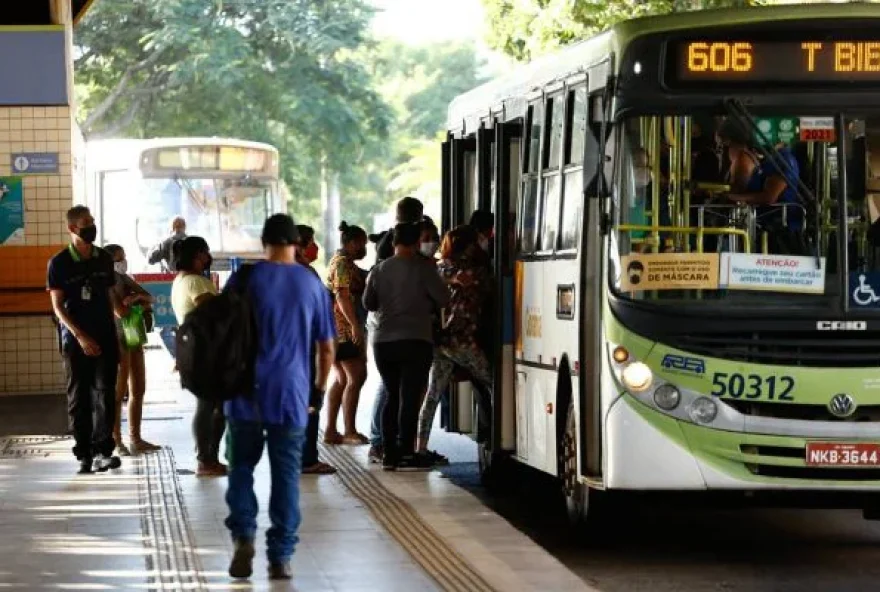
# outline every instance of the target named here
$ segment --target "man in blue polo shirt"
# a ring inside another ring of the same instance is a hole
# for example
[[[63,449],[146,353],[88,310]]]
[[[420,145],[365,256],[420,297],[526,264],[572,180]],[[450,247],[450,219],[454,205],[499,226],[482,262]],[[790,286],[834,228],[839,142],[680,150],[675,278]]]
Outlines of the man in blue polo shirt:
[[[124,316],[125,311],[111,289],[115,282],[112,257],[105,251],[94,246],[97,232],[92,215],[86,206],[75,206],[67,212],[67,224],[72,242],[48,262],[47,285],[55,315],[58,321],[60,346],[67,378],[68,413],[75,441],[73,451],[80,463],[80,473],[89,473],[93,469],[103,472],[121,466],[119,458],[112,455],[115,445],[112,434],[115,417],[115,389],[119,358],[118,345],[113,315]]]
[[[253,398],[240,397],[226,403],[225,412],[229,427],[227,431],[228,488],[226,498],[230,513],[226,522],[235,543],[235,552],[228,572],[235,578],[248,578],[252,573],[258,507],[253,488],[253,471],[267,446],[272,475],[269,513],[272,524],[266,535],[270,579],[291,579],[290,560],[298,540],[297,532],[301,519],[299,509],[299,483],[310,402],[317,403],[322,399],[329,371],[334,359],[335,325],[327,292],[315,273],[295,261],[298,233],[291,216],[277,214],[266,220],[262,236],[267,261],[256,263],[248,279],[247,292],[255,312],[258,336],[258,351],[256,363],[256,388]],[[233,289],[239,281],[238,274],[232,274],[225,289]],[[317,368],[312,382],[312,354],[317,350]]]

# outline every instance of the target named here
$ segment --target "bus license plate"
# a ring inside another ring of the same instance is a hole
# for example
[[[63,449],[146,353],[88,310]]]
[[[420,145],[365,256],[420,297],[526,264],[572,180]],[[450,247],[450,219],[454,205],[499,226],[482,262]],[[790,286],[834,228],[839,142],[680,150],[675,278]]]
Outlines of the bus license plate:
[[[880,466],[880,444],[867,443],[808,442],[806,448],[806,465],[811,466]]]

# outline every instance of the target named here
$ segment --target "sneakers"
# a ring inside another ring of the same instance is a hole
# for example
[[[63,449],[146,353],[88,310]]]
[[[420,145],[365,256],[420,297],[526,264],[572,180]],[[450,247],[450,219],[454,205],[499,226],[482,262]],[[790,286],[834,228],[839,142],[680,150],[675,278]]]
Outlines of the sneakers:
[[[443,455],[435,451],[428,450],[421,454],[425,456],[432,465],[437,466],[445,466],[449,465],[449,459]]]
[[[80,465],[78,472],[78,474],[88,474],[92,473],[92,468],[93,460],[90,458],[84,458],[79,461]]]
[[[431,470],[434,464],[428,457],[426,454],[418,453],[416,454],[403,456],[397,464],[397,470],[404,471],[427,471]]]
[[[151,443],[141,439],[132,439],[130,443],[132,453],[136,455],[152,452],[159,451],[163,447]]]
[[[255,552],[253,541],[248,539],[237,539],[234,544],[235,545],[234,554],[228,572],[232,578],[243,579],[249,578],[252,574],[252,563]]]
[[[385,471],[394,471],[397,469],[398,461],[394,454],[385,453],[382,457],[382,469]]]
[[[371,446],[368,452],[368,459],[371,464],[378,464],[382,463],[383,459],[383,451],[382,446],[377,446],[373,445],[375,446]]]
[[[269,566],[269,580],[290,580],[293,576],[291,566],[289,562],[279,563],[272,562]]]
[[[119,457],[114,455],[112,456],[107,456],[99,453],[94,459],[93,464],[93,469],[98,472],[105,472],[111,469],[117,469],[121,467],[121,461]]]

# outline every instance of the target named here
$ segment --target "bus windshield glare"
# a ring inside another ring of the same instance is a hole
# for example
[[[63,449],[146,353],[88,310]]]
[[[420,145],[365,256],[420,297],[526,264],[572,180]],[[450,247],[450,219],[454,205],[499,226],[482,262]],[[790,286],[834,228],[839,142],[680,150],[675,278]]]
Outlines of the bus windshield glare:
[[[269,180],[214,178],[141,178],[135,173],[120,173],[129,177],[125,185],[126,193],[136,192],[133,198],[140,204],[135,222],[137,244],[143,255],[167,236],[174,217],[181,216],[187,221],[187,234],[204,237],[213,251],[234,254],[252,254],[261,252],[260,233],[264,221],[270,213],[278,190],[277,183]],[[131,216],[130,208],[109,208],[105,206],[105,217],[113,217],[112,210],[117,210],[116,215],[126,219]],[[124,220],[114,221],[108,219],[105,223],[108,233],[115,228],[125,228]],[[108,200],[104,203],[124,203],[119,200]]]
[[[842,130],[837,115],[761,114],[747,120],[709,111],[687,115],[633,117],[623,120],[616,142],[610,139],[608,149],[618,155],[612,183],[615,227],[611,247],[611,282],[619,296],[648,303],[755,308],[839,309],[846,300],[850,309],[880,308],[880,178],[880,148],[871,153],[871,144],[880,145],[880,117],[845,115]],[[846,163],[846,196],[841,195],[838,170],[841,157]]]

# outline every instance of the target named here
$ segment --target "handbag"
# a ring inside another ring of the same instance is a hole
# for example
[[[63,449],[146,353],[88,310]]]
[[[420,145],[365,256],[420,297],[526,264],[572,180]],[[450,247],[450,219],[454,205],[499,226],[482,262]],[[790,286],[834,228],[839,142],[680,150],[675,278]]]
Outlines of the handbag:
[[[147,343],[146,327],[144,320],[144,311],[142,305],[136,305],[131,307],[129,314],[121,319],[121,323],[123,335],[123,342],[128,349],[134,349],[141,347]]]

